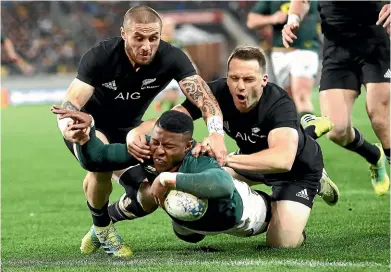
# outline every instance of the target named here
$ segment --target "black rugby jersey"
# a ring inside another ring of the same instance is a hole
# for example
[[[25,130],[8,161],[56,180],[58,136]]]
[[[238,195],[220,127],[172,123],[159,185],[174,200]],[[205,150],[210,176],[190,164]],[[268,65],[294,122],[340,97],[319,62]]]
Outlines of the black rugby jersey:
[[[226,82],[226,78],[222,78],[208,84],[215,96],[219,104],[223,114],[224,122],[224,130],[229,136],[235,140],[242,154],[252,154],[267,149],[268,145],[267,137],[271,130],[282,127],[289,127],[298,131],[299,139],[297,153],[294,163],[290,172],[273,174],[265,174],[265,183],[277,185],[279,181],[292,181],[297,180],[318,182],[319,171],[323,170],[323,160],[319,146],[316,141],[306,134],[300,124],[294,103],[283,89],[272,83],[268,83],[265,88],[258,104],[248,113],[241,113],[236,108]],[[201,113],[198,108],[192,105],[190,101],[186,100],[182,105],[187,109],[192,116],[194,120],[201,117]]]
[[[385,30],[382,26],[376,25],[381,8],[387,2],[375,1],[319,1],[318,8],[320,14],[322,31],[327,39],[333,41],[346,41],[353,38],[362,38],[375,40],[379,39],[383,39],[388,36]]]
[[[191,62],[187,56],[182,50],[175,47],[164,41],[160,42],[158,50],[152,62],[147,65],[141,66],[137,72],[132,65],[126,54],[124,47],[124,40],[120,37],[115,37],[100,42],[87,51],[83,56],[79,64],[77,78],[95,88],[93,95],[82,110],[91,114],[94,118],[97,125],[116,128],[124,128],[137,126],[148,107],[157,94],[162,91],[169,82],[174,79],[178,82],[187,77],[197,74]]]

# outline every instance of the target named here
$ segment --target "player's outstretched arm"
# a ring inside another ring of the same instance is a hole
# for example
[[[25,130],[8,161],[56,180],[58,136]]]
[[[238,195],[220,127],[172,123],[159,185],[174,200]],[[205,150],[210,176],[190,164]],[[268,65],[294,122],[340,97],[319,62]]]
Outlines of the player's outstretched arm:
[[[209,87],[203,79],[198,75],[194,75],[185,78],[179,82],[181,89],[189,101],[190,101],[199,108],[206,123],[210,134],[209,139],[209,144],[220,166],[224,166],[227,152],[224,141],[223,118],[222,113],[217,101]]]
[[[269,148],[259,152],[248,155],[227,155],[227,166],[234,169],[258,172],[267,174],[270,173],[281,173],[290,171],[294,162],[296,156],[298,145],[298,134],[297,130],[289,127],[281,127],[271,130],[268,136],[268,142]]]
[[[89,130],[88,138],[81,144],[76,144],[76,155],[82,167],[91,172],[103,172],[120,170],[138,163],[134,157],[127,152],[127,148],[125,144],[110,144],[106,145],[96,136],[93,118],[86,113],[73,110],[68,110],[55,106],[50,109],[55,114],[57,114],[60,120],[69,119],[73,122],[66,128],[71,131],[79,131],[85,133]]]
[[[197,197],[204,199],[212,199],[228,197],[232,196],[234,189],[232,178],[228,173],[221,168],[210,168],[212,169],[207,169],[199,173],[193,173],[163,172],[156,178],[151,188],[152,195],[162,203],[164,200],[165,194],[168,189],[174,189],[192,194]]]

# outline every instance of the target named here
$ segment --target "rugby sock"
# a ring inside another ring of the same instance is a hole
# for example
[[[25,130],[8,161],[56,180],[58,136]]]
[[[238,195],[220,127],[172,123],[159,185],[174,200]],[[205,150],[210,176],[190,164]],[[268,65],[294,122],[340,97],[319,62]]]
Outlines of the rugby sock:
[[[305,128],[306,135],[307,134],[315,140],[319,139],[318,138],[318,137],[315,132],[315,128],[317,128],[313,125],[310,126],[306,127],[308,128]]]
[[[87,201],[87,205],[90,210],[93,220],[93,224],[98,227],[105,227],[109,225],[111,220],[108,211],[108,202],[100,209],[93,208]]]
[[[145,211],[142,207],[140,203],[138,203],[137,199],[132,199],[127,195],[123,195],[120,200],[110,205],[109,204],[108,211],[109,215],[113,223],[125,220],[131,220],[148,215],[149,213]]]
[[[355,133],[355,136],[353,141],[344,147],[345,148],[358,154],[365,158],[368,162],[374,165],[376,165],[380,157],[380,150],[374,145],[366,141],[361,133],[355,128],[353,128]]]
[[[383,148],[383,150],[386,156],[388,163],[390,163],[390,148],[386,149]]]

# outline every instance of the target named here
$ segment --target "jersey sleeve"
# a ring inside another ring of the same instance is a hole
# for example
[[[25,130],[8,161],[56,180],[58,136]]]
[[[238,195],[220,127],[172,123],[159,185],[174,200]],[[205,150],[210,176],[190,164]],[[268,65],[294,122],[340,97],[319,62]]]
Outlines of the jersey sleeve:
[[[94,47],[90,49],[82,56],[82,57],[79,64],[76,78],[92,86],[95,86],[99,84],[99,81],[102,76],[102,56],[100,56],[97,53],[99,47]]]
[[[251,12],[253,13],[267,15],[271,14],[270,7],[270,1],[260,1],[252,8]]]
[[[297,111],[293,101],[288,98],[283,98],[278,101],[273,105],[272,110],[268,114],[269,123],[271,124],[271,130],[274,129],[284,127],[289,127],[298,130],[300,126],[298,118]]]
[[[181,105],[189,112],[193,120],[196,120],[202,117],[202,114],[199,108],[190,101],[191,100],[186,99]],[[207,83],[212,92],[215,97],[217,96],[218,90],[221,86],[221,84],[218,79],[215,81]]]
[[[187,156],[184,168],[181,168],[183,174],[177,175],[176,182],[176,188],[181,191],[186,192],[198,197],[205,199],[211,199],[227,197],[231,197],[234,190],[234,185],[231,177],[224,169],[219,166],[214,158],[203,156],[199,156],[197,159],[191,156]]]
[[[170,58],[174,59],[174,61],[172,65],[172,73],[173,77],[178,83],[185,78],[191,76],[196,75],[197,73],[192,63],[189,58],[181,49],[174,47],[172,47],[172,51],[170,55]]]
[[[100,139],[96,137],[94,126],[89,133],[90,140],[83,145],[76,145],[76,149],[79,162],[82,167],[88,171],[93,172],[103,172],[119,170],[124,169],[139,162],[127,152],[126,144],[109,144],[105,145]]]

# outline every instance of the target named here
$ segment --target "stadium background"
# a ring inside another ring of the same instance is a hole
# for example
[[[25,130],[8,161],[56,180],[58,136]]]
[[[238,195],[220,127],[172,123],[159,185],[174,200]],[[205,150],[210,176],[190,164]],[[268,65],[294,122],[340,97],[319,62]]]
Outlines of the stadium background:
[[[219,2],[199,1],[175,2],[150,1],[114,2],[16,2],[2,1],[1,6],[1,33],[11,39],[19,55],[35,70],[31,73],[23,73],[20,68],[9,60],[2,47],[1,62],[1,78],[2,132],[1,143],[2,161],[1,216],[2,268],[6,271],[200,271],[281,271],[285,270],[316,271],[389,271],[390,218],[389,194],[378,198],[372,190],[366,163],[359,157],[335,146],[325,138],[320,140],[329,174],[339,185],[341,192],[340,203],[335,207],[329,207],[317,198],[307,229],[308,237],[306,245],[296,250],[272,250],[265,247],[264,236],[242,239],[222,235],[207,238],[198,245],[190,245],[178,240],[171,231],[169,219],[161,211],[140,220],[118,224],[118,228],[124,239],[131,244],[135,252],[134,258],[125,262],[111,260],[101,252],[93,257],[81,256],[78,251],[79,242],[91,223],[82,190],[83,171],[67,151],[56,127],[55,117],[49,112],[50,104],[60,102],[67,87],[74,77],[81,55],[90,47],[100,40],[119,34],[123,15],[129,7],[139,4],[145,4],[151,6],[163,15],[173,17],[178,23],[177,36],[191,56],[203,78],[207,81],[225,75],[225,63],[230,51],[238,44],[266,44],[260,32],[249,31],[246,27],[247,14],[256,2],[244,1]],[[371,142],[376,140],[365,112],[365,92],[363,92],[354,108],[353,122]],[[198,140],[207,134],[203,122],[198,122],[195,135]],[[115,184],[112,201],[122,193],[121,188]],[[317,89],[313,89],[313,99],[319,113]],[[157,115],[152,105],[144,119]],[[232,140],[227,139],[228,151],[234,151],[235,146]],[[269,192],[269,188],[260,187]]]

